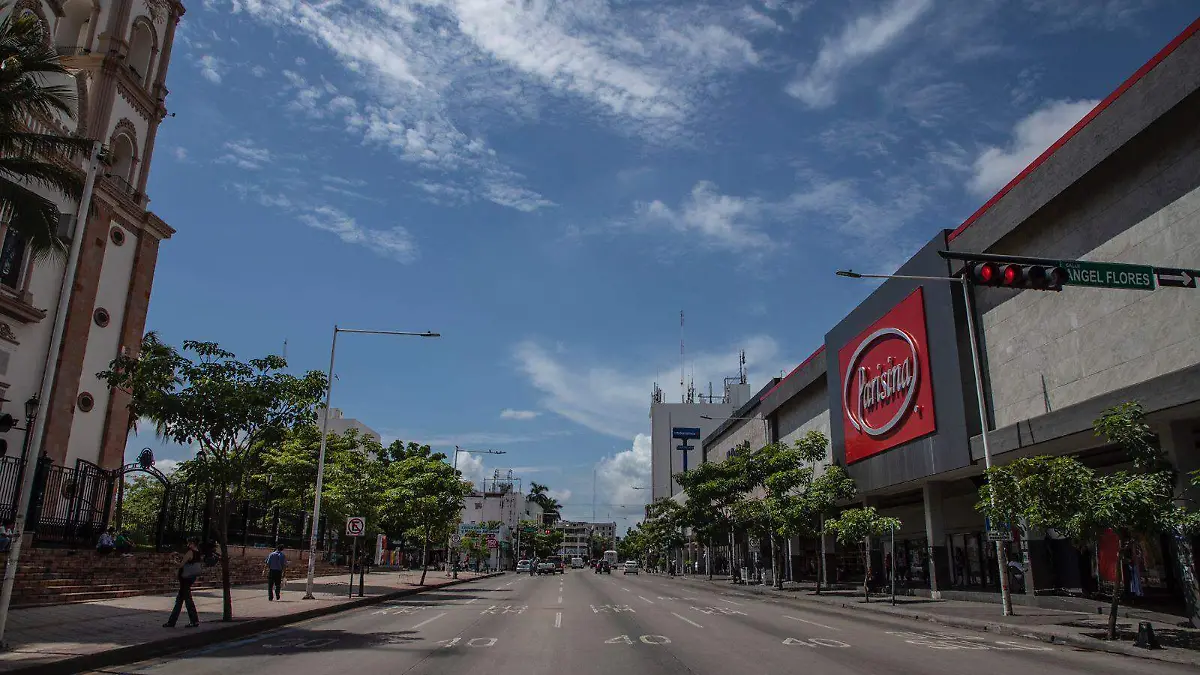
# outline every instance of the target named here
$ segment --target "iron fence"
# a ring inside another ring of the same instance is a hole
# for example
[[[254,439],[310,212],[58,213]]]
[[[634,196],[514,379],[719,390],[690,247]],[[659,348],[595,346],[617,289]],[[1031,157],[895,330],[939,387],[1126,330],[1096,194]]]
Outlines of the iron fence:
[[[113,521],[117,505],[117,485],[128,471],[138,470],[134,464],[114,470],[105,470],[90,462],[78,460],[74,467],[57,465],[44,456],[38,463],[26,521],[35,546],[52,547],[90,548]],[[160,477],[164,487],[154,532],[136,532],[135,540],[163,549],[179,548],[191,537],[199,537],[203,541],[214,541],[216,509],[211,494],[203,487]],[[307,548],[311,526],[310,513],[292,512],[248,500],[231,509],[228,526],[229,545],[272,546],[279,544],[293,548]],[[24,462],[15,456],[0,456],[0,522],[6,523],[14,519],[24,473]],[[326,518],[322,518],[318,532],[318,548],[323,550],[328,531]]]

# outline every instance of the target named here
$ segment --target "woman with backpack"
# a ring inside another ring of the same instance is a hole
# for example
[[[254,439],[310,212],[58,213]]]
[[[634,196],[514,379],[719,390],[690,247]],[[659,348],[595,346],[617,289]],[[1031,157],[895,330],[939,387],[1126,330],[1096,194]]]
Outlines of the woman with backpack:
[[[179,588],[173,609],[164,627],[171,628],[175,627],[181,611],[186,604],[189,620],[187,627],[195,627],[199,625],[198,614],[191,593],[191,586],[200,575],[203,569],[202,555],[199,546],[199,538],[191,537],[188,541],[187,547],[176,574],[179,584]]]

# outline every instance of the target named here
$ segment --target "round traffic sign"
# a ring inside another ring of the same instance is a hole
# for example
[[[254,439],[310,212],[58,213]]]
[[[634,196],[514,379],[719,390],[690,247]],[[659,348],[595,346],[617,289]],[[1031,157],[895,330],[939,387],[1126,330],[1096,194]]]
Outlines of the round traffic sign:
[[[365,519],[361,517],[349,517],[346,522],[346,535],[355,537],[362,536],[365,532]]]

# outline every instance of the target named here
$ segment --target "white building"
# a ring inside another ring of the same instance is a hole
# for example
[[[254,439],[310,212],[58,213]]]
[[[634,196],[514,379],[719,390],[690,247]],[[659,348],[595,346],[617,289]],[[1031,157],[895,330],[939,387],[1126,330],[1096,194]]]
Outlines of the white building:
[[[24,419],[24,401],[37,394],[47,425],[42,448],[57,465],[73,465],[80,459],[109,469],[122,464],[129,427],[128,394],[111,391],[97,376],[118,354],[136,352],[142,337],[160,242],[172,236],[174,229],[149,210],[146,190],[158,127],[166,115],[166,80],[176,26],[185,10],[178,0],[167,0],[153,13],[142,0],[17,0],[4,11],[34,15],[45,24],[45,38],[74,74],[53,79],[76,93],[78,115],[25,119],[27,127],[39,133],[74,134],[104,142],[109,162],[99,168],[91,205],[94,211],[80,232],[63,231],[71,237],[84,237],[74,284],[67,306],[64,339],[58,354],[48,354],[54,316],[59,310],[64,260],[33,260],[18,236],[0,221],[0,404],[18,419]],[[73,224],[78,204],[56,193],[34,189],[58,204],[65,221]],[[50,391],[40,390],[48,358],[58,359],[57,377]],[[24,431],[12,430],[4,436],[13,454],[21,447]],[[88,158],[78,155],[69,161],[83,178]]]
[[[683,403],[664,403],[662,390],[655,386],[650,407],[652,470],[651,496],[654,500],[679,495],[683,491],[671,476],[683,470],[685,461],[684,452],[677,449],[684,441],[673,437],[673,428],[699,429],[698,435],[687,441],[686,466],[692,469],[702,462],[701,441],[724,422],[750,398],[750,387],[743,376],[736,378],[727,378],[724,394],[720,401],[705,400],[692,394]]]
[[[525,499],[518,492],[509,491],[505,492],[473,492],[466,497],[460,520],[464,524],[481,524],[491,521],[498,521],[502,523],[510,530],[515,530],[518,524],[519,519],[524,519],[524,505]]]
[[[579,556],[585,558],[590,557],[590,542],[592,534],[614,541],[616,528],[615,522],[603,523],[560,521],[554,526],[563,532],[564,538],[560,548],[564,556]]]
[[[377,442],[381,442],[381,435],[362,422],[356,419],[345,417],[343,411],[338,408],[331,408],[328,423],[328,432],[340,435],[352,428],[358,430],[360,435],[371,438]],[[325,423],[324,416],[325,410],[321,409],[317,411],[316,425],[321,426]]]

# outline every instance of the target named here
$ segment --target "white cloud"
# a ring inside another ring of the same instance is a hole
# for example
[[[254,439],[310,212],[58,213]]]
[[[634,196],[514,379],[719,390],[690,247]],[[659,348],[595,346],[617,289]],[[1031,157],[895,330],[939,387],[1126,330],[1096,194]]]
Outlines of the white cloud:
[[[257,170],[272,162],[272,155],[270,151],[257,145],[253,140],[246,139],[235,141],[226,141],[223,147],[226,153],[215,160],[219,163],[230,163],[247,170]]]
[[[969,191],[980,196],[989,196],[999,190],[1080,120],[1098,104],[1098,100],[1057,100],[1049,102],[1040,109],[1017,122],[1014,128],[1012,138],[1006,147],[987,147],[974,162],[972,175],[968,182]]]
[[[500,418],[514,420],[530,420],[535,418],[540,415],[540,412],[528,410],[505,409],[500,412]]]
[[[647,428],[648,397],[658,372],[665,372],[655,364],[650,367],[622,369],[607,364],[587,362],[567,362],[563,354],[556,354],[534,341],[524,341],[514,347],[514,356],[521,371],[543,395],[542,405],[550,411],[594,431],[625,439],[631,438]],[[691,356],[689,367],[699,388],[709,381],[720,383],[723,378],[736,372],[738,347],[745,349],[751,382],[760,386],[789,363],[780,357],[778,346],[772,338],[760,335],[748,337],[724,352],[702,352]],[[664,370],[670,373],[678,363]]]
[[[933,5],[932,0],[894,0],[890,5],[876,12],[858,16],[845,25],[840,34],[824,41],[816,59],[810,66],[801,69],[797,77],[787,85],[786,92],[811,108],[827,108],[835,102],[839,78],[848,70],[891,47]]]
[[[221,72],[224,68],[223,63],[216,57],[209,54],[205,54],[200,57],[199,62],[200,71],[202,76],[213,84],[220,84],[222,80]]]
[[[159,459],[155,461],[155,467],[165,474],[170,474],[182,463],[180,460],[168,459]]]
[[[459,453],[457,463],[457,468],[462,474],[464,479],[472,482],[476,489],[482,489],[482,481],[487,473],[484,464],[484,460],[482,456],[468,453]],[[453,463],[454,459],[452,455],[449,460]]]
[[[636,434],[631,447],[603,458],[597,468],[597,479],[599,494],[608,498],[600,501],[623,505],[644,504],[649,500],[650,490],[638,490],[633,487],[649,487],[651,478],[651,437],[647,434]]]
[[[439,433],[424,433],[405,430],[384,430],[380,432],[386,444],[398,439],[412,440],[436,448],[444,449],[459,446],[475,449],[487,449],[491,447],[512,445],[546,440],[551,438],[571,435],[569,431],[551,431],[524,433],[495,432],[489,431],[459,432],[449,434]]]
[[[1158,3],[1153,0],[1025,0],[1024,4],[1032,12],[1038,14],[1040,19],[1039,26],[1042,30],[1055,31],[1064,31],[1078,28],[1082,26],[1102,28],[1108,30],[1136,27],[1135,17]]]
[[[188,159],[188,153],[185,147],[179,146],[174,146],[171,151],[175,159],[181,162],[186,162]]]
[[[552,489],[547,489],[547,496],[559,502],[560,505],[567,505],[573,494],[571,490],[567,489]]]
[[[673,208],[658,200],[634,205],[640,222],[653,226],[665,226],[678,232],[697,236],[708,246],[734,251],[742,251],[765,248],[771,245],[771,239],[758,228],[758,223],[763,213],[762,203],[756,199],[722,194],[718,192],[716,185],[708,181],[702,181],[697,183],[677,208]]]
[[[388,229],[372,229],[358,224],[355,219],[334,207],[326,206],[319,206],[311,208],[298,216],[299,220],[310,227],[334,233],[344,242],[363,246],[382,256],[391,258],[404,263],[412,262],[417,256],[417,244],[405,227],[396,225]]]
[[[251,74],[256,77],[261,78],[265,76],[268,71],[264,66],[260,65],[254,65],[250,70]]]

